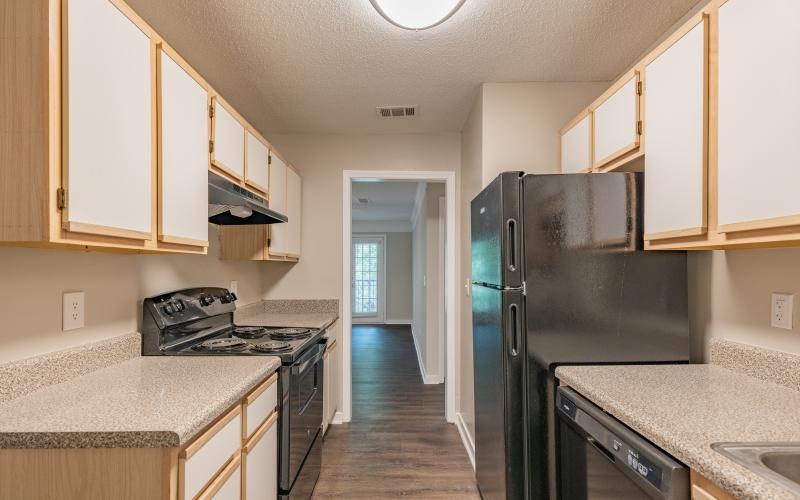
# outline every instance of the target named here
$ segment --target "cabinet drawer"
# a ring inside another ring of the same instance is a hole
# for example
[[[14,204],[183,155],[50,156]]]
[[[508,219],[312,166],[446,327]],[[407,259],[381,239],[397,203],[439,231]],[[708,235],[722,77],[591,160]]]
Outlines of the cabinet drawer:
[[[198,500],[241,500],[241,482],[242,472],[240,455],[236,455],[234,458],[202,493],[198,496]]]
[[[277,497],[278,485],[277,476],[278,466],[277,459],[278,455],[277,440],[277,412],[273,412],[267,421],[263,423],[243,449],[243,461],[242,465],[244,490],[242,500],[273,500]]]
[[[278,373],[276,372],[248,395],[244,402],[244,421],[242,437],[245,442],[260,427],[277,406]]]
[[[179,461],[179,498],[184,499],[193,499],[210,483],[217,473],[235,454],[238,458],[241,442],[241,405],[237,406],[182,451]]]

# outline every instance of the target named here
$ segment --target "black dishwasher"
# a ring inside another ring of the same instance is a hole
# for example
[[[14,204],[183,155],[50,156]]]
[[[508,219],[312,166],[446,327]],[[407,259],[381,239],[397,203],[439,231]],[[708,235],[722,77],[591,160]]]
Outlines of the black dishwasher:
[[[557,472],[559,489],[558,497],[562,500],[631,500],[635,499],[678,500],[688,499],[690,491],[688,468],[569,388],[558,388],[557,396],[558,430],[557,454],[558,458]]]

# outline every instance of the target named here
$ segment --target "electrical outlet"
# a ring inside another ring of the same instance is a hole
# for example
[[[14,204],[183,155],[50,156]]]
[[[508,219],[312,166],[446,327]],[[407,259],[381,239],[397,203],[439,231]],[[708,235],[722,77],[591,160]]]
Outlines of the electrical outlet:
[[[771,326],[773,327],[791,330],[793,329],[793,294],[773,293],[772,295],[771,318]]]
[[[63,295],[63,306],[62,310],[63,314],[62,331],[68,331],[83,328],[85,324],[84,310],[85,300],[85,296],[84,292],[65,292]]]
[[[229,291],[234,294],[238,295],[238,281],[234,280],[233,279],[230,283]]]

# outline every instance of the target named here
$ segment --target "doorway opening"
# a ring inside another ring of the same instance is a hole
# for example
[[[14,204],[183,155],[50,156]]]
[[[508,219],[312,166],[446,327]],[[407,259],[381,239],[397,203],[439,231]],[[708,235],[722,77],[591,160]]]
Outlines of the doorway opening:
[[[422,381],[426,384],[444,384],[444,417],[447,422],[455,423],[455,411],[457,342],[455,332],[455,230],[455,172],[395,171],[345,171],[343,177],[343,311],[343,381],[342,406],[336,422],[349,422],[353,414],[353,342],[359,342],[358,348],[371,341],[368,335],[404,333],[413,346]]]

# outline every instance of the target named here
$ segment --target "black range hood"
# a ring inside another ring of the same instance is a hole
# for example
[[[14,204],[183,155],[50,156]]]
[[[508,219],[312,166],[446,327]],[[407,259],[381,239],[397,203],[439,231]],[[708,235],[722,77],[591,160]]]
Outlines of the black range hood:
[[[219,175],[209,171],[208,212],[209,222],[218,225],[257,225],[281,223],[288,222],[288,217],[273,210],[269,209],[266,199],[255,194],[228,180]]]

